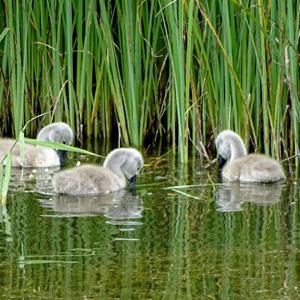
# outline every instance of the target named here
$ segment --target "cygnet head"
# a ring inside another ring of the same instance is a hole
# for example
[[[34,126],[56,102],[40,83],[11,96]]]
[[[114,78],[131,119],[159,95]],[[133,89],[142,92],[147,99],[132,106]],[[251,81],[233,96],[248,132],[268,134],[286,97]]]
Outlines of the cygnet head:
[[[74,136],[73,132],[69,125],[63,122],[57,122],[47,125],[46,127],[42,128],[37,137],[38,140],[46,141],[63,144],[70,145],[72,144]]]
[[[73,131],[72,130],[69,125],[63,122],[56,122],[51,124],[50,124],[43,128],[41,130],[38,134],[37,139],[43,141],[48,141],[50,142],[63,144],[70,145],[72,144],[74,137]],[[56,150],[57,153],[59,157],[61,164],[62,166],[66,158],[66,151],[62,150]]]
[[[136,182],[136,175],[138,175],[140,171],[143,167],[144,163],[143,157],[139,151],[133,148],[118,148],[109,153],[109,154],[105,160],[103,166],[109,169],[118,175],[121,173],[130,181],[130,187],[134,189]]]
[[[235,159],[239,157],[246,156],[247,152],[244,144],[243,141],[239,135],[234,132],[230,130],[225,130],[220,133],[217,137],[215,141],[216,146],[219,156],[219,168],[222,168],[227,161]]]

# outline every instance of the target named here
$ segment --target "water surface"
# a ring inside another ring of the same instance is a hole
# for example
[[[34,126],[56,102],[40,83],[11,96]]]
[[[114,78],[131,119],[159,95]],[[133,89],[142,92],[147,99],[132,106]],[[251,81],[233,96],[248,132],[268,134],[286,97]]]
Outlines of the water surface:
[[[220,183],[213,166],[207,169],[202,168],[197,157],[191,157],[189,165],[179,165],[171,153],[164,156],[144,158],[147,164],[138,180],[138,188],[134,194],[127,190],[103,196],[78,198],[53,195],[50,184],[52,173],[58,170],[25,170],[22,174],[15,170],[6,208],[2,210],[0,218],[0,299],[293,299],[300,299],[300,250],[299,186],[298,181],[275,185],[233,185]],[[77,158],[70,161],[69,165],[76,164]]]

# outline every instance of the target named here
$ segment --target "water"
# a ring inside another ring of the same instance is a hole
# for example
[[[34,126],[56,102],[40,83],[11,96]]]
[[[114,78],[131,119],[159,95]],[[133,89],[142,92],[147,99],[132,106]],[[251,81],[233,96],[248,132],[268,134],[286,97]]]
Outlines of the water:
[[[145,158],[147,164],[139,178],[137,191],[133,194],[126,190],[101,197],[87,197],[75,198],[54,196],[51,191],[51,174],[57,170],[38,170],[33,174],[31,170],[21,174],[15,171],[6,210],[2,210],[0,218],[0,298],[5,299],[300,299],[300,250],[299,182],[288,182],[282,185],[233,185],[220,183],[214,168],[202,169],[197,157],[192,157],[188,166],[177,164],[173,156],[170,154],[162,157]],[[182,185],[197,185],[183,188]],[[69,164],[76,164],[75,159]]]

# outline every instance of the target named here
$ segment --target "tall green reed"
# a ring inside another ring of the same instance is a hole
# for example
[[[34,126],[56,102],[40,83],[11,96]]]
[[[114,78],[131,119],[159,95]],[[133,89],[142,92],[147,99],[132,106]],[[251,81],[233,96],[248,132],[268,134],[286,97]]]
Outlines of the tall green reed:
[[[238,132],[254,150],[264,151],[279,158],[299,153],[299,9],[299,0],[285,0],[280,2],[258,1],[152,1],[102,1],[90,0],[83,2],[70,0],[29,2],[24,0],[1,3],[4,13],[0,25],[1,39],[0,116],[3,121],[1,130],[3,134],[18,133],[26,121],[39,113],[53,109],[53,115],[31,123],[25,131],[33,135],[41,124],[63,119],[70,124],[78,136],[98,137],[116,141],[118,127],[122,138],[122,144],[139,146],[153,144],[160,136],[177,148],[180,161],[187,162],[190,145],[195,146],[204,145],[210,153],[214,153],[212,139],[221,129],[230,128]]]
[[[175,105],[171,108],[176,110],[178,134],[177,141],[179,155],[180,161],[187,161],[188,149],[187,137],[188,131],[188,114],[186,114],[189,104],[189,100],[188,95],[186,98],[186,92],[190,89],[186,89],[185,84],[185,77],[190,75],[185,74],[184,65],[185,54],[183,37],[184,33],[184,6],[183,2],[176,2],[170,3],[167,1],[161,1],[160,5],[164,28],[165,36],[171,68],[170,69],[170,76],[171,88],[174,92],[170,97],[174,97],[173,102]]]

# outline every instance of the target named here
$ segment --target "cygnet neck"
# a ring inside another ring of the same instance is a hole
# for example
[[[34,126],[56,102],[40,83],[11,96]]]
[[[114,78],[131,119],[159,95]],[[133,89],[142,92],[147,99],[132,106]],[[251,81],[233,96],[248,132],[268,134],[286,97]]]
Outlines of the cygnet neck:
[[[114,152],[110,154],[109,154],[105,160],[103,166],[104,167],[108,169],[118,177],[120,183],[126,184],[126,179],[121,169],[121,165],[123,162],[123,160],[121,158],[122,155],[120,155],[120,159],[118,159],[118,153]]]
[[[231,161],[240,157],[243,157],[247,155],[247,151],[243,142],[239,136],[232,136],[230,139],[230,148],[231,154],[230,161]]]
[[[38,134],[36,139],[40,141],[47,142],[49,142],[49,133],[47,131],[47,127],[46,130],[44,130],[42,129]],[[47,152],[51,153],[55,151],[54,149],[46,147],[47,146],[37,145],[35,146],[40,149],[40,150],[45,152],[46,154]]]

